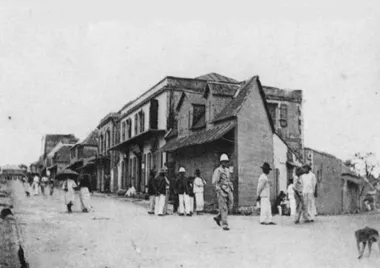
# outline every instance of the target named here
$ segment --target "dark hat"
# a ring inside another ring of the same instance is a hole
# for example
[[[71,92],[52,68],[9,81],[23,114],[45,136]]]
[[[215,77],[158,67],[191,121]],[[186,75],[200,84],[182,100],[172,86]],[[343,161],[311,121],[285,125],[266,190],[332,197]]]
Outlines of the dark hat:
[[[200,174],[200,170],[198,169],[196,169],[195,174],[198,175]]]
[[[269,163],[266,162],[263,164],[264,165],[260,167],[263,169],[272,170],[272,169],[269,164]]]

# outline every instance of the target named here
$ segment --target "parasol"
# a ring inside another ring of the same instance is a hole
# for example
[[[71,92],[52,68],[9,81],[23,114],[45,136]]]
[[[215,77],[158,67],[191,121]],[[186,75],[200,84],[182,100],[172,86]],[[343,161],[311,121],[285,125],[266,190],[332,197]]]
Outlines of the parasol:
[[[56,175],[55,179],[58,180],[64,180],[68,178],[76,180],[78,176],[78,173],[70,169],[66,169],[64,170],[58,174]]]

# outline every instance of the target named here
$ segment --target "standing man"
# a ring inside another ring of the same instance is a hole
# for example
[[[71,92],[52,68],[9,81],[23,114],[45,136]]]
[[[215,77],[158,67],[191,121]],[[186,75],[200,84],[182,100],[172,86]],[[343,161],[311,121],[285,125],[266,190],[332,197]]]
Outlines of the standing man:
[[[163,214],[166,215],[168,214],[167,211],[169,201],[170,191],[170,182],[168,178],[167,179],[167,174],[168,170],[166,166],[164,166],[163,169],[164,174],[163,175],[165,180],[166,190],[165,201],[163,210]]]
[[[315,175],[311,171],[311,167],[309,164],[305,164],[303,167],[305,174],[302,175],[303,189],[303,195],[306,208],[310,218],[310,221],[314,221],[316,213],[315,208],[315,200],[314,193],[316,186],[317,181]]]
[[[301,216],[302,215],[305,221],[306,222],[310,222],[310,220],[305,204],[303,194],[303,180],[302,182],[303,169],[301,168],[297,168],[296,170],[296,174],[294,178],[294,195],[296,202],[296,211],[295,224],[299,224]]]
[[[159,216],[164,216],[163,211],[165,203],[166,188],[165,171],[164,169],[161,169],[158,177],[155,178],[153,185],[155,192],[155,214]]]
[[[187,179],[185,176],[186,170],[182,166],[179,170],[179,173],[178,178],[176,182],[176,192],[178,193],[179,201],[179,207],[178,211],[180,216],[191,216],[190,213],[190,202],[189,204],[190,199],[188,194],[189,194]]]
[[[266,161],[261,168],[263,172],[260,176],[258,181],[257,196],[260,197],[260,224],[265,225],[275,225],[274,221],[273,223],[272,215],[270,199],[270,184],[267,176],[270,172],[272,170],[270,166]]]
[[[47,188],[49,180],[47,176],[48,175],[44,175],[41,179],[41,189],[42,195],[45,195],[45,189]]]
[[[152,170],[151,169],[148,182],[148,186],[149,204],[150,202],[149,209],[148,214],[149,214],[153,215],[155,211],[155,191],[153,185],[155,178],[156,171]]]
[[[216,168],[213,174],[212,180],[212,184],[214,185],[216,192],[218,201],[219,213],[214,219],[217,224],[221,227],[220,221],[222,221],[223,230],[229,230],[227,219],[229,209],[232,210],[233,204],[233,186],[230,180],[230,174],[229,170],[227,166],[229,161],[227,154],[222,154],[220,158],[220,167]]]
[[[204,186],[206,185],[206,181],[202,178],[200,176],[201,173],[199,169],[197,169],[195,173],[195,177],[193,189],[195,195],[196,207],[196,211],[198,215],[202,213],[204,209]]]

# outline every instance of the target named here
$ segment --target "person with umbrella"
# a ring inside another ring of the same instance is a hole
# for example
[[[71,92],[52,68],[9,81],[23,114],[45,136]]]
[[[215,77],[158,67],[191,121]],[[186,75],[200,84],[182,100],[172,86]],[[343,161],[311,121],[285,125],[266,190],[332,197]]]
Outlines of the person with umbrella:
[[[64,180],[62,188],[63,188],[64,192],[64,197],[65,203],[67,207],[68,213],[71,213],[72,211],[71,207],[74,205],[75,197],[75,189],[77,186],[75,180],[79,174],[69,169],[66,169],[61,173],[57,175],[57,179],[60,180]]]

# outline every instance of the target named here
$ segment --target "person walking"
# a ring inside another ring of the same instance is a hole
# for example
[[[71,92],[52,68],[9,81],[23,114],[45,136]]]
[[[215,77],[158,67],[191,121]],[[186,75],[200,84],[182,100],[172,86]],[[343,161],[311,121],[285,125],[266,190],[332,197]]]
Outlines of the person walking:
[[[190,209],[189,198],[188,193],[189,193],[187,180],[185,176],[186,170],[182,166],[179,170],[179,173],[178,178],[176,182],[176,192],[178,193],[179,201],[179,206],[178,210],[180,216],[191,216],[190,213]]]
[[[200,177],[201,174],[199,169],[197,169],[195,173],[194,187],[193,190],[195,195],[196,207],[196,211],[199,216],[203,211],[204,209],[204,186],[206,185],[206,181]]]
[[[163,211],[165,203],[166,188],[165,171],[164,169],[161,169],[159,174],[160,175],[155,178],[153,185],[155,193],[155,215],[162,216],[164,216]]]
[[[294,188],[293,180],[290,180],[289,183],[287,190],[288,197],[289,201],[290,209],[290,214],[293,218],[296,214],[296,201],[295,197]]]
[[[54,179],[50,178],[49,184],[50,188],[50,196],[52,196],[54,192]]]
[[[72,213],[72,209],[71,209],[74,204],[75,200],[75,189],[77,186],[77,185],[74,180],[69,177],[68,176],[64,182],[62,187],[64,191],[64,198],[68,213]]]
[[[29,197],[30,195],[30,185],[28,179],[28,178],[26,175],[24,178],[23,176],[22,182],[23,180],[23,185],[26,196]]]
[[[80,195],[79,194],[80,199],[82,212],[86,213],[90,211],[91,207],[90,202],[90,193],[92,193],[91,183],[90,181],[90,177],[88,174],[84,174],[81,179],[79,183]]]
[[[33,188],[33,195],[35,196],[39,195],[39,189],[40,179],[37,173],[36,173],[33,179],[32,190]]]
[[[257,194],[257,195],[260,199],[260,224],[265,225],[275,225],[272,218],[272,214],[270,200],[270,184],[267,175],[269,175],[270,171],[272,170],[270,166],[266,161],[261,168],[263,172],[260,176],[258,181]]]
[[[310,218],[310,221],[314,221],[316,213],[315,208],[314,192],[315,190],[317,181],[315,175],[311,171],[311,167],[309,164],[305,164],[303,167],[305,174],[302,175],[303,189],[303,196],[305,204],[306,209]]]
[[[305,204],[303,194],[303,183],[302,179],[303,169],[301,168],[297,168],[296,170],[296,174],[294,178],[294,185],[293,190],[294,188],[294,194],[296,202],[296,207],[295,224],[299,224],[301,216],[302,216],[305,222],[310,222],[310,220]]]
[[[155,209],[155,190],[153,185],[155,178],[156,173],[153,169],[152,171],[151,169],[148,182],[148,186],[149,204],[149,209],[148,214],[154,215]]]
[[[228,167],[229,159],[226,154],[222,154],[220,158],[220,166],[215,169],[213,175],[212,180],[212,184],[214,185],[217,196],[218,202],[219,213],[214,219],[218,226],[222,226],[224,230],[229,231],[228,223],[227,219],[229,210],[232,210],[233,204],[233,186],[230,180],[230,172]]]
[[[48,179],[46,175],[44,175],[43,177],[42,175],[41,182],[41,192],[44,197],[45,195],[45,189],[47,188],[49,179]]]

